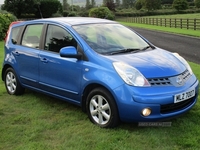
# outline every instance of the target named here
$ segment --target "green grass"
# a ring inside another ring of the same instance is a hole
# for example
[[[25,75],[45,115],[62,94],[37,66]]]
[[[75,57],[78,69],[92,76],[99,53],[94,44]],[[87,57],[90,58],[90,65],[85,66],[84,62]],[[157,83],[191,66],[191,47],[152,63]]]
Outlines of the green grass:
[[[172,33],[185,35],[197,37],[200,37],[200,33],[199,33],[200,31],[198,30],[191,30],[183,29],[175,28],[165,27],[152,25],[142,24],[134,23],[120,22],[121,24],[132,27],[135,27],[147,29],[160,31],[164,32],[168,32]]]
[[[138,127],[137,124],[129,124],[123,123],[118,127],[114,129],[102,129],[92,124],[89,120],[86,114],[81,111],[81,108],[48,96],[28,90],[26,90],[25,94],[21,96],[14,96],[8,95],[2,81],[0,81],[0,149],[3,150],[68,150],[86,150],[90,149],[99,150],[105,149],[112,150],[147,150],[180,150],[194,150],[200,149],[200,125],[200,106],[199,102],[186,114],[176,119],[170,120],[172,123],[172,127]],[[192,63],[190,63],[196,76],[200,79],[200,65]],[[0,42],[0,64],[2,64],[4,52],[3,51],[3,42]]]

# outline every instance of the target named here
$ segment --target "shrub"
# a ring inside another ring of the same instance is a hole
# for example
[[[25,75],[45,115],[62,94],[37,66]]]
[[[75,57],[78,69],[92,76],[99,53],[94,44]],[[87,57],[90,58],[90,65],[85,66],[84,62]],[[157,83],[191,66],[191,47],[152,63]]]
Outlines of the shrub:
[[[11,22],[18,20],[17,19],[15,16],[5,11],[0,11],[0,41],[4,39],[9,26]]]
[[[63,16],[66,17],[69,15],[69,11],[64,10],[63,12]]]
[[[113,20],[114,18],[114,14],[106,7],[100,7],[96,8],[92,8],[89,12],[89,16],[91,17],[102,18]]]
[[[57,13],[52,14],[52,17],[62,17],[63,15],[57,12]]]
[[[78,12],[78,16],[87,17],[89,16],[89,11],[85,10],[86,11],[82,11]]]
[[[76,12],[72,11],[74,12],[71,12],[67,15],[70,17],[72,17],[77,16]]]
[[[190,9],[179,11],[177,11],[173,9],[167,9],[157,10],[149,12],[145,10],[140,9],[142,10],[138,11],[126,12],[116,12],[115,15],[117,17],[139,17],[143,16],[158,15],[171,15],[179,13],[180,14],[198,13],[200,13],[200,9]]]

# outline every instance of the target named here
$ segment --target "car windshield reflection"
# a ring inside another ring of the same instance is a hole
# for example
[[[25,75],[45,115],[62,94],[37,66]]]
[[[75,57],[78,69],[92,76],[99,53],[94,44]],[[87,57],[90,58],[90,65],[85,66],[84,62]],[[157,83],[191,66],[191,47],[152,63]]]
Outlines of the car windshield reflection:
[[[141,50],[145,47],[147,49],[146,47],[149,47],[149,44],[145,41],[139,36],[136,33],[120,24],[85,24],[87,25],[82,25],[72,26],[92,49],[98,53],[103,54],[111,54],[111,55],[120,53],[124,53],[133,51],[138,50],[136,51]]]

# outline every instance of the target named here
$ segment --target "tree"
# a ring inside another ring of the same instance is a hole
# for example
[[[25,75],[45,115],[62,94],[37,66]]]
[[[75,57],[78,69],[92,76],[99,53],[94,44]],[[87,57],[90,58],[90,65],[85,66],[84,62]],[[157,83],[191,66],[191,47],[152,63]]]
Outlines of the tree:
[[[107,0],[106,4],[105,5],[109,10],[114,11],[115,11],[115,5],[114,0]]]
[[[34,7],[36,10],[35,15],[37,16],[35,17],[40,17],[41,15],[42,14],[43,17],[46,18],[51,17],[53,14],[58,12],[59,11],[63,11],[59,9],[63,9],[61,7],[61,3],[57,0],[41,0],[40,2],[36,3],[35,3]],[[39,13],[41,12],[41,14]]]
[[[92,8],[92,6],[90,2],[90,0],[86,0],[86,4],[85,8],[88,10],[88,9]]]
[[[173,3],[173,8],[174,8],[178,11],[187,9],[188,8],[188,4],[187,0],[174,0]]]
[[[136,10],[140,10],[141,9],[143,5],[142,0],[138,0],[135,2],[135,6]]]
[[[120,6],[120,0],[115,0],[115,6],[118,7]]]
[[[135,0],[122,0],[122,6],[125,8],[133,8],[134,6],[134,4]]]
[[[128,0],[122,0],[122,4],[123,8],[128,8],[129,7]]]
[[[195,6],[198,8],[200,8],[200,0],[195,0]]]
[[[95,7],[96,3],[95,0],[91,0],[91,6],[94,7]]]
[[[67,1],[68,0],[63,0],[63,10],[68,10],[69,9],[69,5]]]
[[[13,13],[16,17],[20,18],[20,16],[24,13],[32,13],[36,10],[32,7],[34,5],[35,1],[33,0],[5,0],[4,3],[3,9],[8,11],[9,12]]]
[[[161,6],[161,0],[144,0],[144,5],[145,7],[148,11],[153,10],[159,9]]]

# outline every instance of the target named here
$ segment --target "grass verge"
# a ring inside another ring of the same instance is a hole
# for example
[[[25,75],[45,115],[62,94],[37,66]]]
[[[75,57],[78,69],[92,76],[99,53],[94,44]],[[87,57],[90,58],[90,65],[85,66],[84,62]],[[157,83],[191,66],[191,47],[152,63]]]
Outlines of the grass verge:
[[[0,81],[0,149],[3,150],[55,150],[73,150],[77,149],[84,150],[92,149],[97,150],[107,149],[114,150],[131,150],[138,149],[142,150],[146,149],[151,150],[177,150],[182,149],[186,150],[195,149],[200,149],[200,125],[199,127],[200,121],[199,117],[200,115],[200,106],[199,102],[186,114],[178,118],[170,120],[172,123],[171,127],[138,127],[137,124],[130,124],[122,123],[118,128],[112,129],[102,129],[92,124],[89,120],[86,114],[81,111],[81,108],[48,96],[27,90],[23,96],[14,96],[8,95],[2,81]],[[192,63],[189,63],[193,69],[199,80],[200,78],[200,65]],[[2,64],[4,52],[3,51],[3,42],[0,42],[0,64]]]
[[[142,24],[134,23],[120,22],[122,24],[126,26],[141,28],[147,29],[160,31],[164,32],[168,32],[172,33],[185,35],[197,37],[200,37],[199,30],[191,30],[183,29],[175,28],[165,27],[152,25]]]

